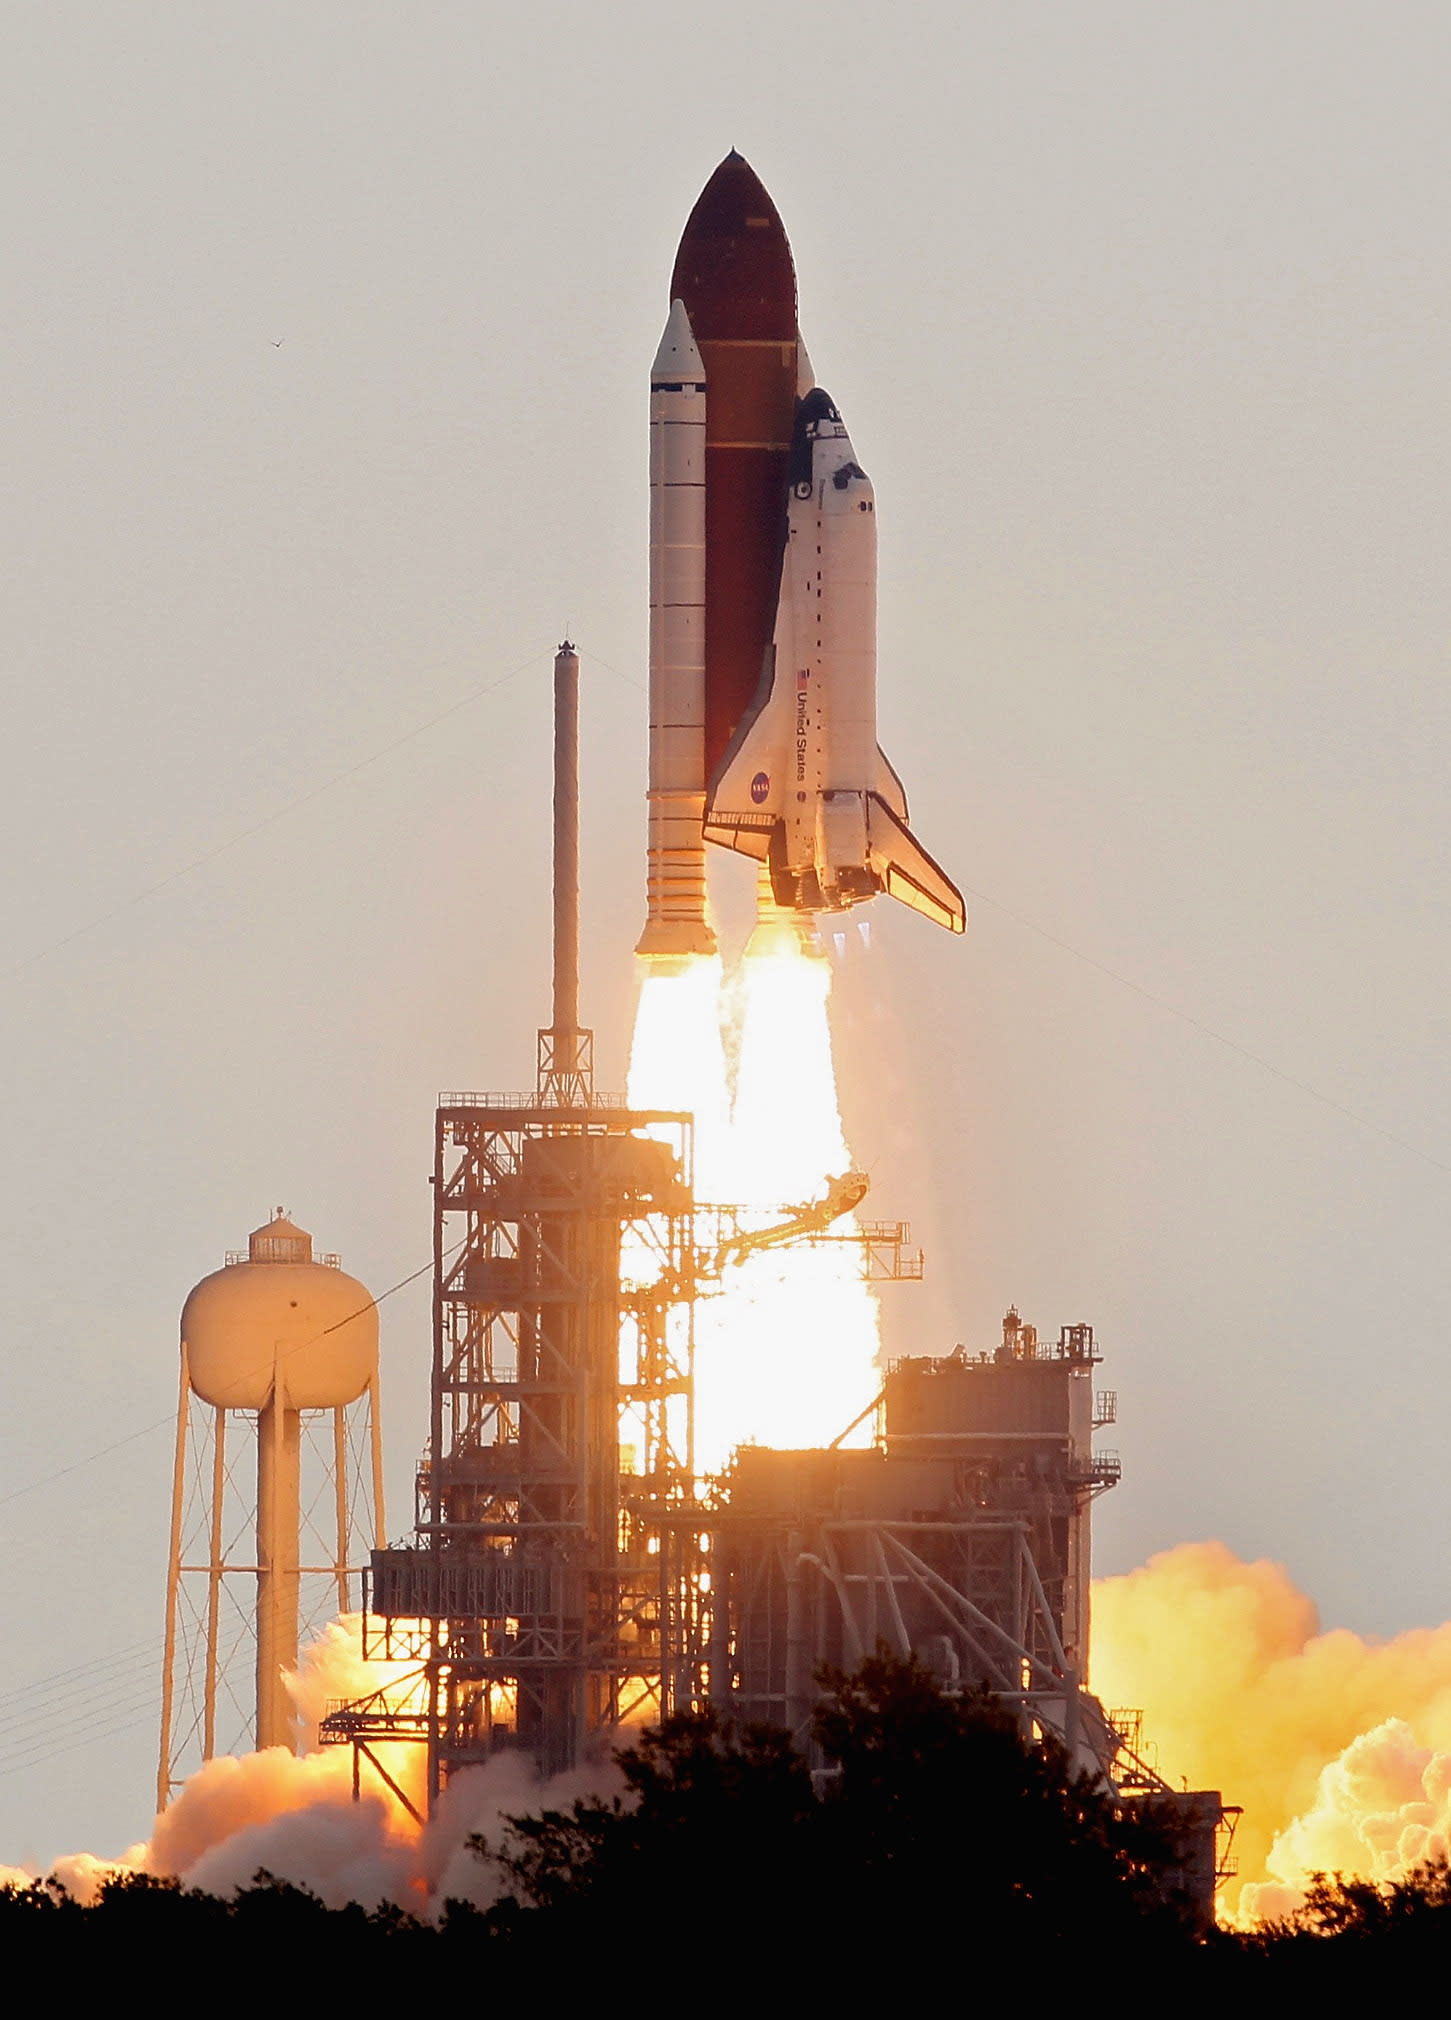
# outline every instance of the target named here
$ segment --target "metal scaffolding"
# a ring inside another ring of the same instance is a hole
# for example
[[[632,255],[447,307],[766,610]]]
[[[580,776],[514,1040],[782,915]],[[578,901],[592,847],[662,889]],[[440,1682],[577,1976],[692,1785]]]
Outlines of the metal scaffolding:
[[[805,1741],[820,1663],[849,1669],[878,1646],[924,1660],[948,1686],[985,1687],[1016,1708],[1025,1725],[1055,1732],[1084,1765],[1108,1773],[1120,1743],[1100,1707],[1084,1690],[1090,1567],[1089,1507],[1118,1477],[1117,1455],[1094,1451],[1091,1437],[1105,1410],[1091,1388],[1097,1353],[1091,1327],[1067,1327],[1048,1345],[1010,1309],[995,1353],[900,1360],[888,1372],[881,1399],[881,1430],[874,1450],[740,1451],[711,1531],[712,1577],[718,1611],[710,1667],[716,1693],[747,1717],[781,1723]]]
[[[429,1676],[430,1797],[459,1769],[517,1742],[548,1772],[567,1766],[627,1720],[661,1716],[696,1692],[700,1641],[698,1551],[670,1519],[691,1501],[691,1300],[658,1291],[686,1276],[692,1204],[690,1118],[594,1101],[571,1109],[501,1097],[447,1096],[437,1110],[434,1173],[436,1271],[430,1451],[419,1471],[417,1547],[376,1553],[370,1578],[368,1655],[422,1657]]]

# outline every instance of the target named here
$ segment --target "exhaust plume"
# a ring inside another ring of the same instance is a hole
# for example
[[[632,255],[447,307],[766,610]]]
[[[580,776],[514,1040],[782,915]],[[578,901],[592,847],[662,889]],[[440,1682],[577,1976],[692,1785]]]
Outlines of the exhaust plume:
[[[1321,1633],[1315,1608],[1279,1564],[1242,1561],[1220,1543],[1198,1543],[1163,1552],[1136,1571],[1094,1585],[1092,1681],[1106,1705],[1140,1708],[1163,1775],[1222,1792],[1245,1809],[1235,1846],[1240,1872],[1220,1904],[1230,1919],[1247,1923],[1293,1912],[1315,1870],[1390,1881],[1451,1850],[1451,1624],[1372,1643],[1344,1629]],[[295,1756],[281,1749],[215,1759],[193,1775],[145,1841],[109,1861],[82,1852],[56,1861],[49,1876],[82,1903],[92,1902],[110,1875],[140,1870],[225,1895],[249,1884],[260,1868],[316,1893],[327,1905],[392,1903],[426,1918],[451,1897],[487,1907],[498,1895],[498,1874],[466,1848],[471,1833],[501,1842],[507,1817],[623,1790],[610,1763],[540,1782],[522,1755],[510,1753],[458,1777],[425,1830],[366,1768],[363,1801],[352,1803],[350,1750],[341,1747]],[[301,1715],[312,1728],[329,1702],[377,1688],[387,1667],[360,1662],[355,1616],[335,1621],[307,1651],[291,1689]],[[418,1748],[388,1748],[388,1769],[421,1807],[422,1760]],[[0,1865],[0,1884],[29,1885],[34,1873]]]
[[[696,1193],[701,1202],[739,1206],[743,1230],[768,1228],[788,1206],[821,1197],[827,1182],[852,1165],[839,1114],[828,1017],[831,970],[824,958],[802,952],[792,932],[764,952],[747,953],[724,981],[718,958],[700,958],[666,968],[644,961],[629,1079],[631,1106],[692,1110],[696,1116]],[[700,1471],[718,1472],[738,1443],[753,1442],[786,1448],[824,1444],[867,1407],[877,1387],[878,1312],[854,1243],[827,1240],[818,1245],[761,1250],[729,1265],[701,1301],[697,1317],[696,1448]],[[866,1442],[871,1427],[864,1425],[851,1442]]]
[[[1240,1874],[1226,1889],[1222,1905],[1237,1919],[1251,1921],[1286,1914],[1300,1903],[1310,1874],[1319,1869],[1381,1879],[1399,1878],[1447,1844],[1451,1812],[1451,1623],[1373,1643],[1344,1628],[1321,1632],[1316,1608],[1281,1565],[1262,1560],[1246,1564],[1221,1543],[1205,1542],[1161,1552],[1137,1571],[1096,1583],[1093,1593],[1092,1681],[1104,1704],[1139,1707],[1166,1779],[1222,1789],[1226,1800],[1245,1807],[1234,1847]]]

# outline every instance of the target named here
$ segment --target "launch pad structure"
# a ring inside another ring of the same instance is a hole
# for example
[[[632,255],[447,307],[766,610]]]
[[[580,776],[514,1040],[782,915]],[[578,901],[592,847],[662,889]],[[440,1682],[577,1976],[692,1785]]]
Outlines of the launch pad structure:
[[[690,1214],[690,1120],[596,1098],[554,1107],[541,1095],[528,1103],[502,1096],[446,1096],[435,1115],[435,1275],[431,1443],[418,1472],[417,1546],[374,1553],[370,1578],[371,1654],[424,1661],[431,1801],[458,1769],[488,1760],[505,1743],[526,1747],[546,1774],[585,1755],[591,1738],[692,1699],[701,1585],[688,1534],[672,1519],[691,1503],[689,1304],[621,1286],[622,1261],[675,1283],[684,1276]],[[622,1449],[623,1424],[634,1426],[639,1443]]]
[[[866,1187],[848,1175],[771,1225],[695,1196],[692,1116],[631,1107],[594,1089],[591,1036],[578,1020],[577,656],[566,644],[555,661],[554,1021],[541,1032],[532,1094],[444,1093],[435,1114],[433,1178],[434,1283],[430,1439],[417,1473],[414,1542],[374,1551],[367,1578],[364,1654],[415,1665],[405,1681],[329,1711],[319,1737],[353,1747],[355,1792],[368,1763],[408,1803],[374,1747],[406,1740],[426,1745],[430,1810],[456,1774],[519,1748],[546,1777],[608,1753],[633,1728],[709,1703],[726,1714],[785,1727],[809,1754],[818,1668],[851,1668],[879,1648],[924,1663],[947,1689],[988,1688],[1028,1735],[1047,1734],[1127,1804],[1151,1797],[1177,1818],[1184,1884],[1208,1918],[1234,1815],[1214,1791],[1174,1792],[1140,1756],[1136,1715],[1107,1711],[1086,1687],[1091,1503],[1119,1480],[1119,1460],[1093,1441],[1116,1417],[1116,1396],[1094,1386],[1099,1355],[1091,1326],[1071,1325],[1047,1342],[1011,1308],[992,1350],[895,1361],[872,1405],[877,1435],[867,1449],[743,1449],[705,1495],[696,1476],[692,1421],[696,1301],[752,1248],[849,1239],[874,1278],[920,1276],[903,1224],[846,1220]]]
[[[555,663],[554,1020],[540,1035],[533,1095],[445,1093],[435,1113],[433,1334],[430,1444],[418,1471],[416,1543],[373,1553],[364,1654],[419,1662],[422,1689],[402,1713],[376,1701],[339,1709],[325,1723],[323,1738],[372,1745],[373,1740],[426,1739],[430,1804],[460,1769],[487,1761],[504,1745],[524,1747],[546,1774],[568,1767],[626,1724],[663,1716],[698,1697],[703,1603],[699,1543],[687,1519],[693,1498],[693,1120],[685,1113],[633,1109],[593,1089],[592,1036],[578,1019],[577,657],[566,643]]]
[[[1117,1748],[1100,1708],[1081,1687],[1087,1664],[1090,1502],[1120,1477],[1117,1455],[1092,1449],[1092,1430],[1113,1421],[1116,1399],[1091,1383],[1098,1357],[1091,1327],[1069,1326],[1049,1345],[1011,1308],[995,1352],[900,1360],[889,1369],[881,1396],[879,1437],[868,1450],[775,1451],[748,1447],[738,1452],[713,1560],[720,1614],[736,1628],[729,1656],[733,1699],[743,1716],[801,1730],[809,1720],[818,1663],[850,1670],[879,1647],[924,1661],[947,1683],[989,1687],[1027,1723],[1055,1732],[1071,1753],[1102,1761]]]

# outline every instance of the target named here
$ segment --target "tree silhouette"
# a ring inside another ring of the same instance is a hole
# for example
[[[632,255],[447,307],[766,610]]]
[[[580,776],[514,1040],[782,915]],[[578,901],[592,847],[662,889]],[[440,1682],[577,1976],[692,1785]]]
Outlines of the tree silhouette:
[[[1163,1875],[1174,1864],[1171,1840],[1152,1815],[1124,1812],[1102,1785],[1072,1771],[1059,1745],[1021,1736],[1013,1717],[986,1693],[947,1694],[925,1667],[882,1650],[849,1673],[824,1671],[812,1731],[829,1765],[814,1776],[783,1730],[739,1724],[713,1711],[675,1716],[617,1755],[626,1793],[515,1821],[502,1845],[470,1842],[503,1873],[509,1897],[489,1918],[491,1929],[527,1942],[569,1925],[593,1936],[647,1911],[656,1942],[696,1954],[744,1927],[759,1942],[800,1947],[815,1933],[881,1926],[883,1917],[912,1935],[918,1953],[970,1939],[985,1953],[1035,1938],[1055,1943],[1133,1934],[1137,1941],[1187,1942],[1188,1930],[1177,1904],[1164,1899]]]

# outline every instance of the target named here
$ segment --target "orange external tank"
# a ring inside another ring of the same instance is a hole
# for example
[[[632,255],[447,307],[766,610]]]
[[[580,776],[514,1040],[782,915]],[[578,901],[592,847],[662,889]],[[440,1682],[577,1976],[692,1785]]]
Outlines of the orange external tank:
[[[757,691],[775,623],[784,545],[788,462],[792,441],[798,378],[798,340],[795,274],[790,247],[777,209],[749,164],[734,150],[716,169],[690,213],[676,256],[670,298],[683,301],[704,367],[706,390],[705,483],[706,543],[705,618],[704,775],[708,784]]]

